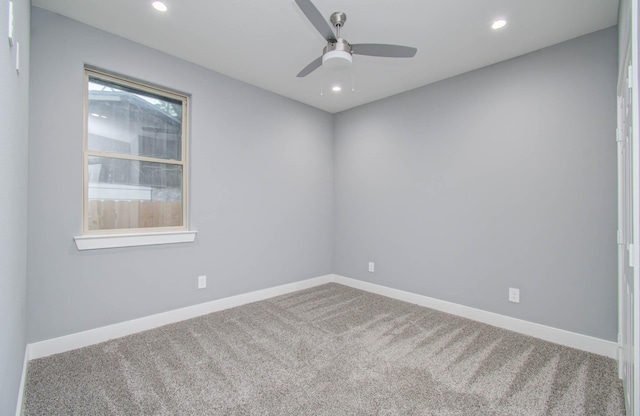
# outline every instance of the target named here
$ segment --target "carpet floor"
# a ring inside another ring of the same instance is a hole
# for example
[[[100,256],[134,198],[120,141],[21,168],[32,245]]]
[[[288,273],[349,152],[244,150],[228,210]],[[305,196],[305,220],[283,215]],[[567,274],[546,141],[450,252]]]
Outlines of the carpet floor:
[[[418,306],[332,283],[153,329],[88,347],[31,361],[28,366],[24,411],[26,415],[624,415],[623,392],[613,360]]]

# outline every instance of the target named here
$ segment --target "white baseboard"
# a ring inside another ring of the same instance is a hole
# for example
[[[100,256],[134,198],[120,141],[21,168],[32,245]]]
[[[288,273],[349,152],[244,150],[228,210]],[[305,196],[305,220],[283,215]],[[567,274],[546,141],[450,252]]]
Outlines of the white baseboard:
[[[331,275],[334,282],[362,290],[434,309],[498,327],[551,342],[615,359],[617,358],[617,344],[613,342],[556,328],[466,306],[429,297],[395,289],[338,275]]]
[[[616,359],[617,355],[617,343],[522,320],[413,293],[333,274],[323,276],[208,302],[133,320],[34,343],[28,345],[28,359],[36,359],[102,342],[218,311],[333,282],[388,297],[427,307],[541,339],[570,347]]]
[[[332,274],[256,291],[178,309],[128,321],[89,330],[43,341],[32,343],[28,345],[30,359],[35,359],[80,348],[143,331],[208,314],[214,312],[235,307],[289,293],[321,285],[333,281]]]
[[[29,347],[28,344],[25,348],[24,360],[18,394],[16,408],[16,416],[21,416],[23,412],[24,392],[26,384],[27,370],[28,362],[30,358],[29,351]]]

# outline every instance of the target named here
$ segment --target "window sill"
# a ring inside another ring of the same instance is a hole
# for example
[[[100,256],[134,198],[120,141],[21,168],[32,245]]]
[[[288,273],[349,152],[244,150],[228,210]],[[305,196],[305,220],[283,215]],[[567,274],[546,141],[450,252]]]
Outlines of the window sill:
[[[110,235],[82,236],[76,236],[74,238],[78,251],[87,250],[125,247],[143,246],[194,242],[197,231],[181,231],[179,232],[149,233],[148,234]]]

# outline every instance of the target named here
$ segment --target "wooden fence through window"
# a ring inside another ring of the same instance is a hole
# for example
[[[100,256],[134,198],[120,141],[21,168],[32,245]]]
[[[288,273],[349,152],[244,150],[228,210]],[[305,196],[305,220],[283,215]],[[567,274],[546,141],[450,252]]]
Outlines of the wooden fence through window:
[[[88,218],[89,230],[99,230],[178,226],[182,226],[182,201],[176,201],[113,200],[112,200],[90,200],[88,206],[89,214]]]

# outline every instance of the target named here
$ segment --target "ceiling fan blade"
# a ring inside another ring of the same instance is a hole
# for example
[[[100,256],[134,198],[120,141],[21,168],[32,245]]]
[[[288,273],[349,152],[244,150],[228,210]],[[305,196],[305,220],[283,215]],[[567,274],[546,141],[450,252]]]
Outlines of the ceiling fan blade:
[[[351,47],[354,54],[382,57],[405,58],[413,57],[417,53],[417,49],[413,47],[402,46],[398,45],[378,44],[353,44]]]
[[[322,62],[322,56],[320,56],[309,64],[297,74],[297,77],[305,77],[316,69],[321,66]]]
[[[308,19],[325,40],[335,40],[336,37],[331,27],[319,11],[313,4],[310,0],[295,0],[297,4]]]

